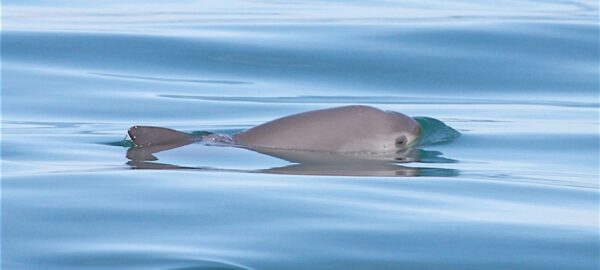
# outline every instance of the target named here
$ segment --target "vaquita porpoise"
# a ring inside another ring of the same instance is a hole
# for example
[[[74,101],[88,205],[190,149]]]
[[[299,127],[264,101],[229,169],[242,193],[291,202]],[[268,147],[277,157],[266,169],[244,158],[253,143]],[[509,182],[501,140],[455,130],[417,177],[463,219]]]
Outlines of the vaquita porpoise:
[[[304,112],[276,119],[230,136],[226,135],[213,133],[200,137],[166,128],[143,126],[134,126],[129,129],[128,133],[134,144],[139,147],[150,146],[182,144],[198,141],[214,142],[254,149],[271,149],[317,151],[346,153],[361,152],[387,152],[401,150],[411,146],[418,140],[421,130],[419,124],[412,118],[400,113],[391,111],[384,111],[370,106],[354,105]]]

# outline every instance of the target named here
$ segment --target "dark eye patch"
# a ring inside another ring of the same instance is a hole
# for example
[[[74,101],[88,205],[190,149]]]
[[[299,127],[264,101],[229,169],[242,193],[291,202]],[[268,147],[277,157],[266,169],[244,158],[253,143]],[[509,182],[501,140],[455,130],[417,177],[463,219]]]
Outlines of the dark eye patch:
[[[405,136],[400,136],[402,137],[398,137],[396,140],[396,144],[397,146],[401,146],[405,144],[407,140]]]

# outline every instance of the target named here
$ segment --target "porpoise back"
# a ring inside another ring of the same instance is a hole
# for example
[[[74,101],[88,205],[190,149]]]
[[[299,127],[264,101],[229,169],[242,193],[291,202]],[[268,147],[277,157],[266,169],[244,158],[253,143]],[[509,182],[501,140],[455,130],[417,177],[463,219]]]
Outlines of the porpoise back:
[[[381,152],[394,151],[405,148],[418,138],[420,130],[416,121],[403,114],[390,111],[383,111],[373,107],[355,105],[305,112],[280,118],[252,128],[234,135],[235,144],[251,148],[266,148],[315,151],[340,152]]]

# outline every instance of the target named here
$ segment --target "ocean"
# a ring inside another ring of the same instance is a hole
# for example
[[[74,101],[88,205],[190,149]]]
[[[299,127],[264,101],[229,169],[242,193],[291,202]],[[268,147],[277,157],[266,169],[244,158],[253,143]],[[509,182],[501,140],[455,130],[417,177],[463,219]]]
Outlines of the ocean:
[[[599,10],[597,1],[502,0],[498,1],[317,1],[140,1],[6,0],[2,2],[1,151],[1,269],[147,269],[166,270],[251,269],[599,269],[600,240],[599,223],[599,91]],[[246,149],[196,143],[154,154],[141,165],[131,161],[126,131],[132,125],[152,125],[192,132],[205,131],[232,134],[276,118],[305,111],[353,104],[366,105],[419,117],[436,118],[461,133],[456,139],[419,145],[408,160],[383,164],[363,162],[302,164]]]

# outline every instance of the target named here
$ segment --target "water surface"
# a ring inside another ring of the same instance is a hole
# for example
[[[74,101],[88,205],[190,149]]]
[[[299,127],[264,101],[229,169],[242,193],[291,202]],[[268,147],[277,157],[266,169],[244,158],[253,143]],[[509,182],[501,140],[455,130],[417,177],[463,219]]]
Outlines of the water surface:
[[[594,1],[367,1],[226,1],[181,1],[175,4],[158,1],[101,1],[22,0],[2,2],[2,269],[512,269],[598,269],[599,239],[599,157],[599,46],[598,3]],[[155,154],[154,168],[141,170],[127,158],[128,147],[118,146],[130,125],[156,125],[187,131],[236,132],[275,118],[299,112],[349,104],[363,104],[443,121],[463,134],[452,142],[422,145],[403,162],[391,164],[324,163],[300,164],[244,149],[193,144]]]

